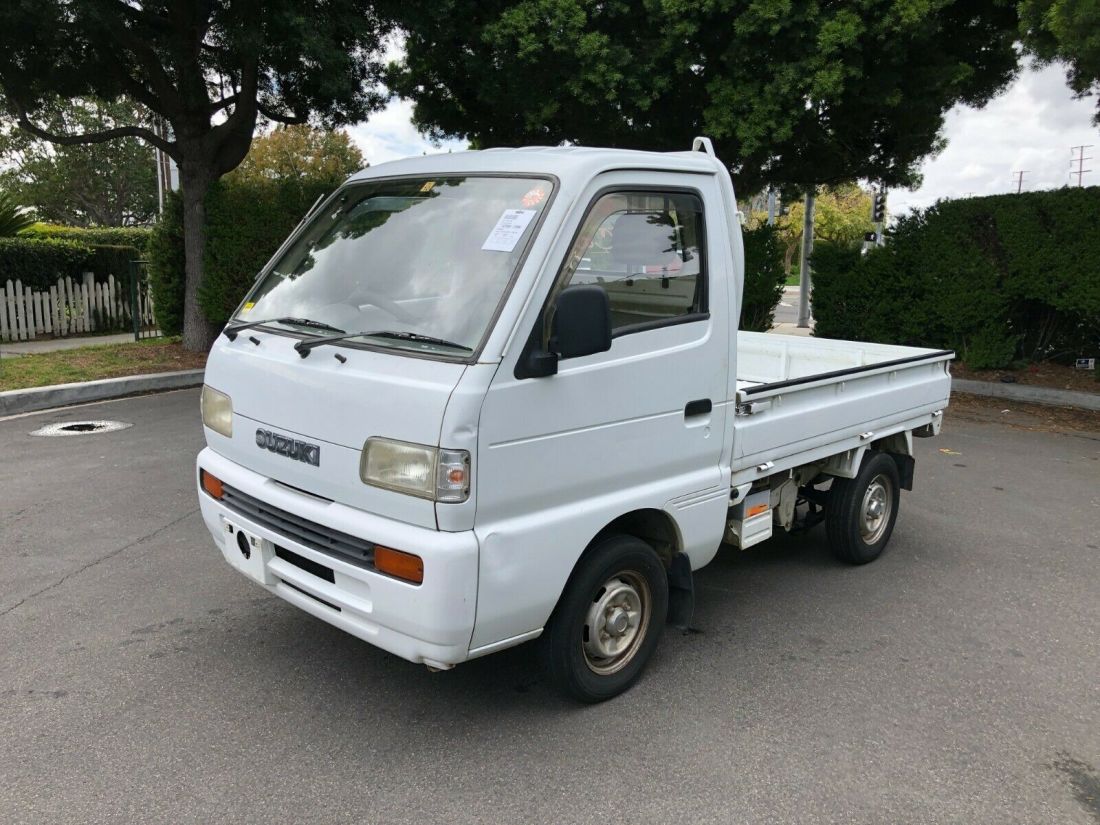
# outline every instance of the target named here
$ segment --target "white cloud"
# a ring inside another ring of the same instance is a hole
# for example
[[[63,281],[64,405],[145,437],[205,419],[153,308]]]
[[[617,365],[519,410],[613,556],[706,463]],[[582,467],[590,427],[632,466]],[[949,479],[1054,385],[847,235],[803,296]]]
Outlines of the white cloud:
[[[349,135],[362,151],[368,163],[375,165],[400,158],[451,151],[460,151],[468,147],[466,141],[446,141],[439,145],[434,145],[418,133],[411,121],[412,103],[395,98],[389,102],[386,108],[372,116],[367,122],[348,128]]]
[[[1054,64],[1042,69],[1026,68],[1004,93],[980,110],[957,105],[946,117],[944,133],[948,143],[942,154],[923,163],[923,184],[915,191],[896,190],[890,193],[889,208],[894,215],[915,207],[926,207],[939,199],[1016,192],[1015,172],[1024,170],[1023,189],[1029,191],[1057,188],[1077,180],[1070,177],[1071,146],[1095,144],[1085,155],[1100,156],[1100,133],[1090,120],[1096,109],[1096,98],[1075,99],[1065,80],[1065,68]],[[1100,163],[1085,164],[1097,171],[1084,176],[1085,185],[1100,184]]]

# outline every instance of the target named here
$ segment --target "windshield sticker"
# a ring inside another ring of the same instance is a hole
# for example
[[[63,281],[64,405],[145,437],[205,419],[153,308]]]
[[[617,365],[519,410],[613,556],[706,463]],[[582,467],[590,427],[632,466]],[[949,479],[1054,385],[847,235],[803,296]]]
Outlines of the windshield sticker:
[[[254,302],[246,302],[243,306],[242,310],[242,314],[250,311],[254,306]]]
[[[505,209],[481,247],[484,251],[493,251],[512,252],[527,227],[536,214],[536,209]]]
[[[527,192],[523,197],[521,201],[523,206],[528,208],[535,207],[542,203],[546,196],[545,190],[541,187],[534,187]]]
[[[435,185],[435,181],[431,180],[424,183],[419,190],[421,193],[425,193],[429,192],[433,189]]]

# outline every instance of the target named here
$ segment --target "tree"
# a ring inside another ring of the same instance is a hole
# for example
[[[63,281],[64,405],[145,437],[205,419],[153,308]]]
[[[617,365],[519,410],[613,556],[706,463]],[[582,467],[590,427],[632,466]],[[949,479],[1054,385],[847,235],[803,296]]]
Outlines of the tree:
[[[352,142],[346,132],[314,129],[306,125],[291,125],[278,128],[266,135],[256,139],[243,162],[231,175],[233,179],[242,182],[274,180],[308,180],[341,181],[366,166],[362,153]]]
[[[814,238],[840,246],[855,246],[861,242],[865,234],[874,230],[874,225],[871,220],[871,193],[854,184],[845,184],[819,191],[816,196],[814,219]],[[784,272],[790,272],[793,261],[801,246],[804,212],[803,200],[797,200],[790,205],[788,213],[777,217],[776,226],[779,239],[784,248]],[[749,227],[763,224],[766,220],[766,211],[754,211],[750,213]]]
[[[864,178],[898,186],[914,182],[918,162],[941,145],[939,134],[945,113],[957,102],[979,105],[1001,90],[1016,72],[1017,17],[1012,0],[865,0],[858,5],[812,0],[716,0],[704,4],[667,0],[590,2],[584,0],[442,0],[426,9],[411,3],[401,10],[407,35],[405,60],[389,69],[392,87],[415,103],[415,122],[435,137],[462,136],[479,146],[558,142],[684,151],[694,135],[709,134],[747,192],[769,183],[800,190]]]
[[[157,215],[156,173],[152,150],[136,138],[123,138],[109,144],[56,146],[20,128],[11,118],[0,123],[0,165],[6,167],[0,174],[0,185],[23,203],[33,207],[40,219],[78,226],[119,226],[148,223]],[[61,135],[81,134],[141,123],[148,117],[136,106],[124,99],[110,103],[89,99],[75,99],[68,101],[52,101],[40,110],[40,120],[49,132]]]
[[[127,137],[139,138],[163,150],[178,163],[183,199],[186,262],[183,340],[188,350],[207,348],[216,331],[202,314],[197,294],[202,278],[205,230],[204,197],[213,182],[236,167],[247,154],[259,118],[285,123],[318,122],[327,125],[359,121],[386,102],[377,84],[382,70],[378,52],[391,28],[378,3],[361,0],[277,0],[270,2],[231,2],[227,0],[197,0],[193,2],[124,2],[113,0],[12,0],[0,6],[0,87],[19,126],[30,133],[60,145],[100,143]],[[168,136],[139,125],[120,126],[76,135],[56,134],[39,120],[45,103],[53,97],[95,97],[113,101],[124,95],[164,119],[170,128]]]
[[[1062,60],[1068,64],[1068,79],[1071,87],[1080,97],[1100,90],[1100,5],[1094,0],[1021,0],[1019,7],[1021,29],[1026,47],[1043,61]],[[1100,126],[1100,101],[1094,120]]]

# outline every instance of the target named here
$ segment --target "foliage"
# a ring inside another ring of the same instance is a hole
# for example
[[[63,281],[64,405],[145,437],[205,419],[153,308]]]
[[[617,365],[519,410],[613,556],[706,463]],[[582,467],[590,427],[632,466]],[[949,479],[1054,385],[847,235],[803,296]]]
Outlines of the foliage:
[[[132,261],[138,260],[141,256],[139,250],[131,246],[98,244],[91,247],[91,255],[89,261],[89,270],[94,272],[98,280],[104,280],[108,275],[112,275],[118,280],[129,279]]]
[[[5,192],[0,192],[0,238],[11,237],[22,233],[35,222],[34,216],[19,205],[11,195]]]
[[[179,193],[173,192],[167,197],[163,214],[151,233],[145,252],[149,265],[149,279],[157,325],[164,335],[172,336],[182,334],[185,290],[185,275],[182,198]]]
[[[213,323],[223,325],[240,302],[263,266],[291,232],[319,196],[334,191],[336,182],[315,180],[303,182],[296,181],[255,183],[246,185],[220,184],[212,191],[208,206],[210,222],[206,260],[207,274],[200,292],[200,301],[204,314]]]
[[[122,138],[110,144],[82,146],[56,146],[17,127],[14,117],[0,118],[0,184],[44,219],[77,226],[119,226],[148,223],[155,215],[157,208],[156,175],[152,149],[135,138]],[[141,123],[147,119],[147,113],[125,99],[110,103],[89,99],[74,99],[69,101],[51,100],[43,106],[39,118],[49,131],[63,135],[76,134]]]
[[[1000,368],[1019,358],[1038,360],[1100,355],[1100,278],[1094,265],[1100,251],[1100,186],[942,202],[898,221],[887,246],[861,257],[859,250],[823,243],[813,253],[816,335],[955,349],[971,368]]]
[[[202,311],[211,322],[221,326],[240,303],[259,271],[298,223],[317,197],[335,189],[339,181],[237,181],[232,176],[214,185],[207,199],[207,212],[210,225],[206,249],[205,265],[206,275],[200,293]],[[177,330],[176,320],[182,313],[183,256],[182,215],[178,197],[173,197],[163,219],[154,232],[149,248],[150,270],[158,321],[162,329]]]
[[[24,237],[37,238],[74,240],[91,245],[130,246],[143,253],[148,243],[152,230],[144,227],[92,227],[86,228],[44,223],[34,223],[22,233]]]
[[[326,182],[341,181],[365,167],[364,156],[345,131],[315,129],[305,125],[292,125],[277,128],[272,132],[254,140],[248,154],[239,167],[230,174],[231,180],[243,182],[259,182],[269,180],[320,180]]]
[[[74,241],[62,240],[30,239],[20,238],[0,238],[0,283],[19,280],[23,286],[36,289],[47,288],[55,283],[59,277],[70,276],[78,280],[87,267],[92,251],[88,245]]]
[[[783,265],[783,245],[775,227],[764,225],[744,232],[745,279],[739,328],[743,330],[766,332],[771,328],[775,309],[782,295],[786,275]]]
[[[1019,7],[1021,33],[1025,44],[1031,52],[1044,61],[1061,60],[1068,64],[1068,80],[1074,91],[1083,96],[1100,90],[1100,5],[1094,0],[1020,0]],[[1100,101],[1098,101],[1095,122],[1100,126]]]
[[[840,245],[858,246],[866,233],[875,230],[871,218],[871,194],[855,184],[844,184],[834,187],[823,189],[816,194],[814,217],[814,239]],[[802,242],[804,211],[804,200],[793,197],[786,214],[777,216],[775,225],[784,248],[784,271],[789,272]],[[754,211],[750,217],[750,225],[763,225],[766,220],[766,211]]]
[[[979,105],[1001,90],[1016,72],[1017,16],[1012,0],[865,0],[858,4],[805,0],[715,0],[705,3],[664,0],[592,2],[588,0],[444,0],[430,4],[405,4],[399,11],[406,34],[406,59],[389,70],[392,88],[415,103],[414,121],[435,137],[462,136],[481,146],[572,143],[663,150],[686,150],[695,135],[709,134],[748,192],[768,182],[792,189],[863,179],[884,180],[889,186],[915,182],[918,161],[939,147],[944,114],[957,102]]]
[[[273,0],[259,4],[226,0],[186,3],[163,0],[137,3],[108,0],[22,0],[0,4],[0,88],[20,127],[55,144],[97,143],[131,136],[160,148],[178,162],[182,190],[186,254],[183,344],[193,350],[206,349],[216,330],[203,319],[199,304],[205,241],[204,201],[210,186],[244,160],[260,119],[273,122],[338,124],[358,122],[385,104],[387,97],[380,86],[382,49],[392,29],[387,0]],[[43,118],[52,99],[89,98],[114,101],[124,96],[136,101],[170,128],[169,137],[144,125],[131,125],[73,135],[52,132]]]

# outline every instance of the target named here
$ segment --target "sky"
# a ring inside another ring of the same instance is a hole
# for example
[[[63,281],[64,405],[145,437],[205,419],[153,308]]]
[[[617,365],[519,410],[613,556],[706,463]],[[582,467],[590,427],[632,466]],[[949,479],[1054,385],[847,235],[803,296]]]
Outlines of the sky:
[[[947,115],[944,128],[947,146],[938,156],[926,160],[922,167],[923,183],[916,191],[896,190],[889,193],[888,207],[892,215],[930,205],[939,199],[1003,193],[1017,190],[1013,172],[1025,170],[1023,185],[1025,191],[1057,188],[1070,183],[1071,146],[1095,144],[1085,153],[1097,159],[1084,165],[1095,170],[1083,177],[1086,185],[1100,185],[1100,129],[1090,122],[1096,107],[1096,98],[1075,99],[1065,80],[1064,67],[1053,65],[1040,69],[1026,68],[1004,93],[979,110],[957,105]],[[411,122],[411,103],[396,99],[367,122],[350,128],[349,133],[372,165],[404,157],[466,148],[465,141],[451,141],[435,146],[418,134]]]

